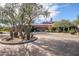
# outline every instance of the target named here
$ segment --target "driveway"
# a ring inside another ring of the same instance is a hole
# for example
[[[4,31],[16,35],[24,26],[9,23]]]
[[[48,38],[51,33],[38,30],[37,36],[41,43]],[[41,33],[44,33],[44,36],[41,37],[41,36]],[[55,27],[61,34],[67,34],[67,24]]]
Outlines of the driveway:
[[[8,56],[6,55],[14,56],[12,55],[19,56],[29,56],[27,55],[34,56],[79,56],[79,35],[71,35],[67,33],[51,33],[41,32],[37,32],[39,33],[34,33],[35,36],[39,38],[35,41],[28,44],[20,45],[6,45],[0,44],[0,55],[5,55]]]

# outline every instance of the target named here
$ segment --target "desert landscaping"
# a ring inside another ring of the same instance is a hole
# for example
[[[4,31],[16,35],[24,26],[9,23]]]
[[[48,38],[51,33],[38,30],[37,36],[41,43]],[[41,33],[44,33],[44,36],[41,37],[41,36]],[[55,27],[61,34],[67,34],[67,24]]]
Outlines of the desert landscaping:
[[[0,42],[0,55],[5,56],[5,55],[8,56],[8,55],[13,56],[25,56],[23,55],[30,56],[58,56],[56,55],[61,56],[74,56],[72,55],[76,56],[79,55],[79,35],[72,35],[68,33],[55,33],[41,32],[34,32],[34,34],[33,32],[34,36],[38,37],[38,39],[36,41],[28,43],[17,45],[9,45],[1,44]],[[0,37],[1,40],[1,36],[4,36],[4,34],[1,34]],[[5,36],[8,35],[10,34],[5,34]]]
[[[78,14],[79,10],[79,4],[74,4],[76,3],[70,4],[62,3],[56,4],[58,3],[42,3],[44,4],[38,3],[3,3],[5,4],[1,3],[0,4],[0,56],[79,56],[79,12]],[[66,6],[62,8],[61,6],[65,6],[63,5],[68,5]]]

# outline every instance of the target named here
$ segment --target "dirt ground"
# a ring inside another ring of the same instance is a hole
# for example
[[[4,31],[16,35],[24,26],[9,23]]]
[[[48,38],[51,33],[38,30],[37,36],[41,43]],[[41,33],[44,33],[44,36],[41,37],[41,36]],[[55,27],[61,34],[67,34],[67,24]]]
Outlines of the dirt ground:
[[[50,33],[41,32],[37,33],[34,33],[35,36],[39,38],[35,41],[27,44],[19,45],[6,45],[0,44],[0,55],[3,56],[79,56],[79,35],[71,35],[67,33]],[[0,39],[1,37],[2,36],[6,36],[1,34],[0,35]]]

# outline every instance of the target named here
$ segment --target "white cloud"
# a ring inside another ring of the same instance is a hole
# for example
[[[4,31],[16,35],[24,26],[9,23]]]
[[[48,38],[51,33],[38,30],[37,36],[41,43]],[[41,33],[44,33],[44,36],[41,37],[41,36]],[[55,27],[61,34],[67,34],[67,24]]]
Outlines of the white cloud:
[[[43,4],[44,9],[49,11],[50,13],[50,15],[47,19],[49,22],[50,18],[54,17],[53,18],[59,14],[61,12],[59,11],[58,10],[59,6],[55,4],[47,3],[41,3],[42,6]],[[46,19],[45,18],[45,20],[46,20]]]
[[[58,6],[54,5],[51,7],[50,6],[48,12],[49,10],[50,14],[49,18],[57,16],[60,12],[59,10],[58,12]]]

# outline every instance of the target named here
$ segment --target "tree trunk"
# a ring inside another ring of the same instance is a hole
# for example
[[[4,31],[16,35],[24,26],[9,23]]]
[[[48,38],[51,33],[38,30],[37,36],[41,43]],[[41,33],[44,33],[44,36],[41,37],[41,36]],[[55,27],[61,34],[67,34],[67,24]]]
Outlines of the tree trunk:
[[[10,32],[10,36],[13,40],[14,37],[18,37],[17,27],[16,26],[12,28]]]
[[[27,33],[27,40],[30,40],[30,33]]]
[[[20,35],[21,39],[25,39],[25,35],[24,37],[23,32],[22,28],[23,30],[23,25],[21,24],[19,24],[19,26],[18,30],[20,34],[19,37]]]
[[[68,31],[69,33],[70,29],[68,26]]]
[[[30,40],[31,36],[30,38],[31,34],[30,35],[31,31],[31,25],[28,25],[25,31],[26,39],[29,40]]]
[[[30,26],[28,24],[27,33],[27,40],[30,40]]]
[[[14,37],[13,32],[13,31],[10,31],[10,38],[13,39],[13,35]]]
[[[18,37],[18,32],[14,32],[14,37],[18,38],[16,37]]]

